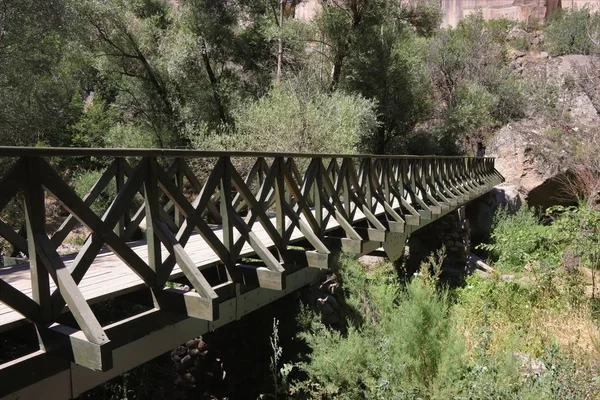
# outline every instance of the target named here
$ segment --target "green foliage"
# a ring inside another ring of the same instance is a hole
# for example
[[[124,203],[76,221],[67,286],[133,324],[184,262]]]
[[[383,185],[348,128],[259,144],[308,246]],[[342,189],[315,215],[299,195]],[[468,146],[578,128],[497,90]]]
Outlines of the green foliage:
[[[544,42],[547,49],[551,54],[556,56],[570,54],[592,54],[597,52],[598,48],[598,44],[597,40],[600,33],[600,14],[586,7],[567,11],[559,9],[550,16],[544,35],[545,35]]]
[[[547,219],[551,219],[552,223],[542,224],[532,210],[524,208],[520,209],[515,215],[510,215],[504,210],[499,210],[495,217],[493,232],[491,234],[492,243],[480,245],[484,249],[490,251],[491,256],[495,261],[496,267],[502,271],[522,271],[525,265],[541,271],[548,269],[553,270],[562,265],[568,269],[576,269],[583,266],[596,270],[600,265],[600,212],[583,202],[577,207],[569,207],[557,206],[549,208],[545,215]]]
[[[0,135],[4,145],[26,145],[31,146],[42,140],[52,143],[52,138],[63,135],[63,131],[81,111],[71,105],[73,93],[77,91],[79,74],[69,68],[70,49],[66,37],[65,27],[70,21],[62,1],[21,1],[1,0],[0,5],[0,72]]]
[[[81,197],[85,196],[88,192],[100,178],[104,170],[91,170],[89,171],[82,171],[74,174],[72,180],[74,188],[78,195]],[[92,209],[97,215],[102,216],[116,194],[116,186],[114,181],[112,181],[91,206]]]
[[[375,129],[377,122],[372,103],[358,96],[337,92],[330,94],[316,88],[293,82],[288,82],[280,86],[276,86],[266,95],[257,101],[248,103],[236,110],[236,131],[226,135],[210,135],[205,127],[191,131],[189,138],[195,148],[215,148],[262,151],[341,153],[349,153],[356,152],[366,136]]]
[[[458,398],[484,399],[491,398],[539,398],[532,395],[539,392],[533,380],[522,379],[516,359],[507,351],[493,355],[484,347],[472,361],[466,357],[464,343],[455,323],[456,318],[446,291],[436,289],[436,274],[431,271],[432,265],[428,264],[402,288],[390,265],[368,273],[355,261],[346,261],[340,271],[348,306],[360,310],[361,322],[353,321],[345,335],[322,328],[314,328],[300,335],[310,346],[312,350],[309,362],[301,364],[309,379],[294,384],[292,394],[299,398],[344,399],[413,399],[422,398],[435,399]]]
[[[596,270],[600,268],[600,212],[595,209],[587,203],[581,202],[578,207],[569,207],[555,206],[548,209],[547,214],[552,215],[559,214],[552,226],[559,232],[561,240],[568,243],[568,248],[583,266]]]
[[[376,2],[360,1],[361,7],[354,7],[349,4],[326,5],[316,20],[320,40],[326,43],[331,62],[332,73],[330,87],[356,93],[374,101],[379,119],[379,127],[369,139],[368,150],[378,153],[403,151],[398,143],[409,134],[417,124],[429,116],[432,109],[432,89],[426,67],[426,43],[419,35],[431,35],[441,20],[440,6],[428,1],[408,2],[399,6],[397,2],[382,0]]]
[[[522,207],[515,215],[511,215],[503,209],[499,210],[495,217],[493,230],[491,234],[492,244],[480,245],[484,249],[490,251],[496,267],[502,271],[522,271],[523,267],[534,262],[556,266],[560,261],[560,251],[565,247],[553,226],[540,225],[538,218],[532,210]]]
[[[454,95],[454,105],[449,111],[447,118],[448,128],[455,132],[473,132],[479,129],[491,128],[495,123],[492,112],[498,107],[499,98],[485,88],[475,83],[466,82],[456,88]]]
[[[460,340],[452,334],[452,322],[448,317],[448,302],[445,294],[436,294],[435,287],[416,277],[404,290],[399,290],[399,284],[388,267],[368,275],[356,261],[348,261],[341,270],[348,306],[359,308],[365,323],[360,325],[351,324],[345,337],[339,333],[322,330],[301,334],[313,350],[310,363],[303,364],[302,368],[309,376],[309,381],[299,385],[296,389],[308,391],[311,398],[323,396],[327,398],[394,398],[435,392],[439,385],[451,376],[456,368],[455,361],[461,350]]]
[[[401,11],[402,18],[406,20],[409,24],[413,26],[420,35],[429,36],[433,35],[441,25],[443,18],[443,12],[438,1],[426,0],[416,0],[405,3]]]
[[[434,83],[439,90],[439,95],[446,106],[443,110],[444,129],[457,140],[464,142],[476,138],[480,140],[492,129],[524,115],[525,102],[523,92],[513,71],[508,70],[505,54],[506,36],[509,24],[495,21],[485,21],[480,13],[475,13],[460,21],[457,29],[444,29],[431,39],[430,48],[430,69]]]
[[[119,112],[103,100],[94,96],[87,100],[91,103],[90,104],[76,123],[70,127],[71,133],[69,138],[69,142],[63,145],[70,147],[93,147],[98,148],[107,147],[107,134],[115,125],[118,121],[119,117]]]

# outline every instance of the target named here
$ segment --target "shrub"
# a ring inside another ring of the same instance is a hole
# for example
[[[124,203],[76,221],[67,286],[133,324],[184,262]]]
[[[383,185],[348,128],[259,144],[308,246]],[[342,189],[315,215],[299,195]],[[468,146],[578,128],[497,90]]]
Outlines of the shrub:
[[[224,135],[215,135],[207,134],[208,130],[197,130],[189,135],[191,141],[195,148],[260,151],[331,153],[356,153],[364,135],[368,135],[378,126],[373,103],[359,96],[335,92],[331,94],[324,92],[320,89],[287,82],[280,86],[274,86],[267,95],[238,109],[235,114],[236,130]]]
[[[361,399],[368,398],[403,398],[440,391],[444,383],[453,380],[461,367],[462,342],[454,333],[452,322],[448,315],[449,305],[445,292],[438,293],[430,281],[417,276],[402,291],[391,267],[367,274],[355,260],[345,264],[341,271],[349,305],[360,310],[365,324],[351,324],[346,335],[322,329],[300,334],[312,348],[311,361],[300,366],[309,376],[308,381],[296,384],[296,391],[304,392],[310,397]]]
[[[514,72],[507,67],[505,46],[508,27],[507,23],[485,21],[481,13],[474,13],[461,21],[456,29],[443,29],[430,40],[429,61],[430,73],[435,83],[440,102],[445,105],[443,112],[445,131],[459,141],[466,142],[478,136],[479,140],[494,128],[524,115],[525,101],[522,88]]]
[[[85,196],[88,192],[100,178],[103,172],[102,170],[92,170],[88,171],[84,171],[75,173],[72,179],[73,185],[77,194],[81,197]],[[116,187],[114,180],[108,184],[106,188],[91,205],[91,208],[97,215],[102,216],[116,194]]]
[[[498,107],[499,98],[491,93],[484,87],[475,83],[466,82],[457,88],[454,97],[454,102],[448,111],[447,122],[449,129],[454,132],[473,132],[482,129],[491,128],[494,124],[494,120],[492,116],[493,111]]]
[[[588,7],[568,11],[558,10],[549,17],[548,25],[545,30],[545,45],[548,51],[553,55],[557,56],[569,54],[591,54],[597,51],[597,40],[600,33],[600,13],[592,12]]]
[[[436,288],[436,272],[431,260],[403,287],[389,264],[369,273],[355,261],[346,261],[340,270],[348,305],[361,311],[362,322],[351,323],[346,335],[313,325],[300,335],[312,349],[310,360],[300,365],[308,379],[293,383],[291,395],[304,399],[487,399],[491,398],[514,399],[552,398],[552,381],[524,375],[518,358],[513,354],[518,345],[510,338],[498,344],[492,343],[495,328],[500,320],[512,320],[512,324],[525,329],[533,324],[527,304],[529,294],[528,289],[514,282],[486,281],[475,276],[468,279],[468,286],[455,292],[456,304],[450,303],[449,291]],[[470,342],[476,337],[476,344],[466,350],[463,332]],[[545,350],[542,346],[538,353],[543,356]]]
[[[495,267],[501,271],[517,272],[522,271],[524,267],[533,262],[537,262],[557,266],[560,261],[562,246],[558,244],[558,239],[552,227],[539,224],[538,219],[532,210],[522,207],[515,215],[510,215],[504,210],[499,210],[495,216],[493,230],[491,234],[492,243],[481,245],[483,249],[490,251],[492,259],[495,260]]]

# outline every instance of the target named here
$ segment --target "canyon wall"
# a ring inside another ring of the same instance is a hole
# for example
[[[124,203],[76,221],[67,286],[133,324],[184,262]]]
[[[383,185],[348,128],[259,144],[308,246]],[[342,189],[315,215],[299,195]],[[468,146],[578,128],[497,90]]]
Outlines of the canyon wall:
[[[542,21],[553,11],[558,8],[580,8],[586,6],[600,10],[600,0],[440,0],[444,15],[443,26],[455,26],[463,18],[480,9],[486,19],[503,18],[524,22],[537,20]],[[295,17],[302,20],[312,20],[317,12],[321,8],[322,0],[305,0],[296,5],[295,10]]]
[[[558,8],[580,8],[586,6],[596,9],[600,9],[600,0],[441,0],[442,8],[444,12],[444,18],[443,25],[448,26],[455,26],[461,19],[474,12],[481,10],[485,19],[504,18],[524,22],[535,21],[533,20],[542,21],[553,11]]]

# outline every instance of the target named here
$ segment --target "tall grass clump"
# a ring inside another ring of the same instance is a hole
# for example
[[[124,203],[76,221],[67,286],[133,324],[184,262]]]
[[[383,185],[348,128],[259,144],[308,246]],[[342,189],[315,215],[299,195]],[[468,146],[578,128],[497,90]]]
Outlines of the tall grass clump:
[[[308,378],[292,384],[291,397],[302,399],[437,399],[460,398],[480,399],[489,398],[518,398],[526,395],[532,386],[531,382],[521,379],[517,361],[509,351],[492,357],[484,350],[479,358],[468,356],[464,338],[456,323],[455,310],[447,289],[440,288],[431,264],[426,263],[406,284],[400,283],[391,264],[368,272],[356,261],[347,259],[340,271],[348,306],[357,309],[362,318],[349,322],[348,331],[343,333],[315,326],[299,335],[311,348],[310,360],[299,365]]]

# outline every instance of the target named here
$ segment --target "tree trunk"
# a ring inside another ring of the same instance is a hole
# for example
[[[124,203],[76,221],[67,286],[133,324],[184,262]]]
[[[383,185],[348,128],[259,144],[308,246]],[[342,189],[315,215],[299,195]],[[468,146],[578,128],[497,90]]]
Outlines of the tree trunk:
[[[334,63],[331,83],[330,90],[333,91],[336,89],[339,83],[344,59],[345,59],[345,50],[339,49],[336,53],[334,60]]]
[[[222,99],[220,93],[218,82],[211,65],[210,60],[207,53],[207,48],[206,43],[204,41],[202,51],[202,56],[205,68],[210,81],[216,106],[217,106],[220,121],[224,124],[228,124],[230,122],[226,111],[223,105]]]
[[[386,136],[386,130],[384,125],[382,125],[378,128],[377,133],[377,140],[376,144],[375,153],[381,155],[385,154],[386,150],[385,148],[387,143]]]
[[[283,41],[282,37],[283,21],[284,10],[285,0],[280,0],[279,21],[279,28],[280,32],[278,42],[278,47],[277,70],[277,82],[281,82],[282,71],[283,55]]]

